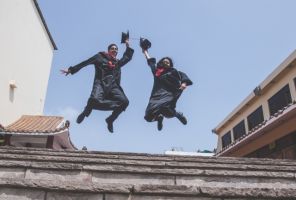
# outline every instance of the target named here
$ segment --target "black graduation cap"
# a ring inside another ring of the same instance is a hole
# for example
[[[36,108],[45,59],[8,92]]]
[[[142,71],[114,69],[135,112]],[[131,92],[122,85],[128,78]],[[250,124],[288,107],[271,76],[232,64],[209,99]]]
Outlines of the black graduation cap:
[[[125,43],[126,40],[129,39],[129,31],[127,31],[127,33],[122,32],[121,41],[121,43]]]
[[[140,38],[140,47],[145,50],[149,49],[151,47],[151,43],[148,39],[142,38]]]
[[[140,47],[145,50],[149,49],[151,46],[151,42],[147,39],[140,37]],[[121,43],[126,43],[124,42],[128,39],[139,40],[138,38],[129,38],[129,31],[125,32],[127,33],[123,32],[122,31],[121,39]]]

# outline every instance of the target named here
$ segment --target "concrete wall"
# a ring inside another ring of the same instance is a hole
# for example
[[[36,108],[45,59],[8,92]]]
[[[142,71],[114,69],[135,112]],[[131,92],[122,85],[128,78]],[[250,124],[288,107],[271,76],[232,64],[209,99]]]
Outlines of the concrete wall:
[[[16,120],[23,114],[42,114],[44,105],[51,64],[53,53],[53,47],[35,5],[33,0],[0,0],[0,23],[1,27],[0,32],[0,67],[1,71],[0,76],[0,90],[1,94],[0,105],[0,123],[5,126]],[[10,82],[15,82],[16,88],[11,90]]]
[[[73,200],[256,200],[291,200],[296,198],[296,184],[295,180],[296,170],[296,161],[290,160],[257,159],[243,158],[217,158],[213,157],[156,155],[150,154],[85,151],[66,151],[49,149],[0,147],[0,199],[27,199],[58,200],[62,199]]]

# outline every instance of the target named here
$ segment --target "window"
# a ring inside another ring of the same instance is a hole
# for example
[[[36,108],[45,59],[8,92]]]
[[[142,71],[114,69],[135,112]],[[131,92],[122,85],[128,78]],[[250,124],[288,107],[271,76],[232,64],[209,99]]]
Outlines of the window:
[[[264,121],[263,112],[262,106],[259,107],[252,113],[247,117],[248,126],[249,130],[253,129],[255,127],[259,124]]]
[[[277,111],[283,108],[288,105],[288,104],[292,102],[291,94],[290,91],[288,83],[286,86],[285,86],[269,99],[268,102],[270,113],[270,115],[274,115]]]
[[[228,132],[224,135],[222,137],[222,148],[223,148],[230,144],[231,142],[231,132],[230,131]]]
[[[245,134],[246,134],[245,126],[244,121],[243,119],[242,121],[233,128],[234,140],[238,139],[239,138]]]
[[[2,134],[0,134],[0,146],[4,144],[4,135]]]

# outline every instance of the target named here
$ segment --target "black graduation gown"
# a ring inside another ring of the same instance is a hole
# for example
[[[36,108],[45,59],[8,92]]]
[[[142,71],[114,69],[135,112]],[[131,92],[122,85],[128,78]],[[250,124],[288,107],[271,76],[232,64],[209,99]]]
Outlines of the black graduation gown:
[[[182,90],[179,89],[182,83],[186,83],[188,86],[193,84],[186,74],[173,68],[167,69],[163,74],[158,77],[155,75],[156,69],[156,58],[151,58],[147,60],[147,62],[151,69],[152,73],[154,77],[154,83],[150,98],[145,114],[145,119],[148,121],[153,121],[157,115],[162,114],[166,117],[173,117],[175,113],[175,109],[177,101],[182,94]]]
[[[120,85],[121,77],[121,67],[128,63],[132,58],[134,51],[131,47],[127,47],[124,53],[122,58],[118,60],[113,58],[104,52],[100,52],[88,59],[74,66],[69,67],[70,74],[74,74],[76,73],[85,66],[93,64],[95,67],[95,74],[92,91],[89,99],[88,104],[89,109],[106,110],[113,110],[121,106],[123,101],[128,102],[127,98],[125,95],[123,90]],[[115,66],[112,69],[109,65],[111,64]]]

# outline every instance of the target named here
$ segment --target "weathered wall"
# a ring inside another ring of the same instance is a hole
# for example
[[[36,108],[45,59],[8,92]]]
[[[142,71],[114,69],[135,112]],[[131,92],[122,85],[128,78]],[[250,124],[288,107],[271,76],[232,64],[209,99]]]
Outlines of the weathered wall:
[[[126,200],[177,200],[181,199],[188,200],[220,200],[267,199],[292,199],[296,197],[296,184],[295,180],[296,162],[289,160],[253,159],[241,158],[224,158],[156,155],[144,154],[74,151],[58,151],[27,148],[12,148],[0,147],[0,199],[40,199],[44,200],[67,199]]]

